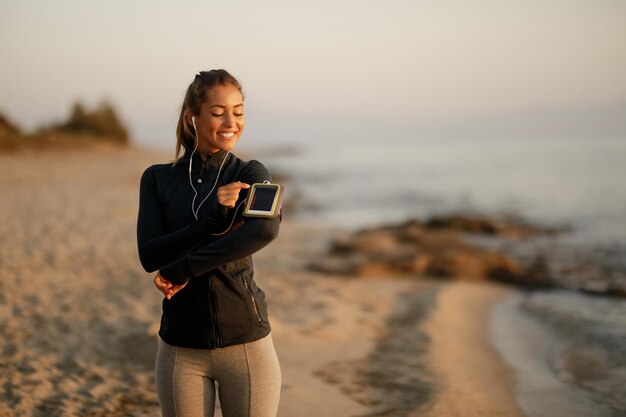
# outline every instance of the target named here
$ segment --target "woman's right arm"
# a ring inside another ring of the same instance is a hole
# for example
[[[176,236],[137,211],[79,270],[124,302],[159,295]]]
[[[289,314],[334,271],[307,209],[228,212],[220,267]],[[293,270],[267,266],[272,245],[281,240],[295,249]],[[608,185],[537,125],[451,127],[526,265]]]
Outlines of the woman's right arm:
[[[205,243],[211,232],[218,225],[208,217],[201,218],[178,230],[168,233],[164,233],[162,210],[158,198],[155,174],[149,167],[142,175],[140,186],[139,206],[137,226],[137,239],[140,262],[147,272],[153,272],[177,260],[190,251]]]

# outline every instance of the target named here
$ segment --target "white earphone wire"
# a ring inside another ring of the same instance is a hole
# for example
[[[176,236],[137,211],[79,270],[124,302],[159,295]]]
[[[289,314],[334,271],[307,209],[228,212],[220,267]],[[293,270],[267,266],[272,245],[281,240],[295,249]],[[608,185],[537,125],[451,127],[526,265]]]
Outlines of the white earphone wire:
[[[239,203],[235,209],[231,222],[227,229],[222,232],[218,233],[211,233],[211,235],[215,236],[219,236],[223,235],[229,231],[233,225],[236,217],[237,216],[237,212],[241,206],[242,204],[246,202],[246,198]]]
[[[197,190],[193,184],[192,177],[192,163],[193,155],[197,149],[198,145],[198,138],[196,126],[195,122],[195,118],[196,117],[192,116],[192,123],[194,127],[195,145],[193,150],[190,156],[188,174],[189,172],[189,181],[191,186],[194,191],[194,196],[192,200],[191,206],[193,215],[196,220],[198,219],[198,214],[201,206],[208,198],[214,190],[219,180],[220,174],[226,160],[230,154],[230,151],[228,151],[223,160],[219,168],[215,182],[209,192],[205,197],[200,203],[197,208],[194,209],[195,201],[198,194]]]

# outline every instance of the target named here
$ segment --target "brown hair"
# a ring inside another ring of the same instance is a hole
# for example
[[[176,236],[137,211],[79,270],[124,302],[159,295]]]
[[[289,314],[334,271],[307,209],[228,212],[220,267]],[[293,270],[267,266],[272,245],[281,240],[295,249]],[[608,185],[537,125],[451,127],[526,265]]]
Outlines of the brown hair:
[[[221,69],[205,71],[198,72],[187,90],[182,105],[176,131],[177,140],[174,164],[182,157],[181,150],[192,150],[195,145],[195,132],[192,125],[187,122],[186,118],[189,113],[197,116],[200,112],[201,106],[206,99],[208,91],[217,86],[232,84],[243,94],[242,88],[238,80],[225,70]]]

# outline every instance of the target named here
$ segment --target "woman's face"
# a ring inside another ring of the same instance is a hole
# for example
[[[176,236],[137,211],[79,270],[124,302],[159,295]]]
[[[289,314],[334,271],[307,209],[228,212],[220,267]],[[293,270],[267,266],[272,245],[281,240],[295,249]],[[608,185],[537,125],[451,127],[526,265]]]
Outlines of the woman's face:
[[[244,125],[244,112],[243,97],[238,88],[231,84],[227,84],[214,87],[208,91],[206,101],[201,105],[200,114],[195,116],[195,124],[199,140],[197,151],[201,153],[214,153],[220,150],[229,151],[233,149],[238,141],[243,131]],[[191,123],[191,115],[189,115],[189,123]]]

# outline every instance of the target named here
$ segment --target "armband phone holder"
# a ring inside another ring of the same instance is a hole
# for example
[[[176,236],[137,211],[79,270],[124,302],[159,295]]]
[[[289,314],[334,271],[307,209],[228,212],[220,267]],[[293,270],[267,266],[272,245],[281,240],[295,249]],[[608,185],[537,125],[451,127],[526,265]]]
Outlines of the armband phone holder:
[[[264,183],[253,183],[250,188],[244,209],[242,215],[248,217],[255,217],[270,218],[277,217],[280,215],[284,190],[280,184]]]

